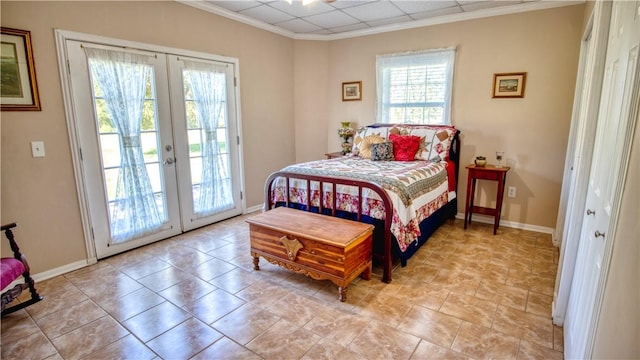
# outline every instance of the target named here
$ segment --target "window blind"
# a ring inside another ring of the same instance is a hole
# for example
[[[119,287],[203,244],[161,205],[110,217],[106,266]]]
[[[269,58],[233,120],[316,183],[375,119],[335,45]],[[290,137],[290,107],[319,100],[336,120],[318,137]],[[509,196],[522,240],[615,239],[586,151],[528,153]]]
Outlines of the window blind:
[[[384,123],[439,124],[450,124],[451,99],[455,53],[455,49],[444,49],[400,54],[378,55],[376,59],[377,77],[377,121]]]

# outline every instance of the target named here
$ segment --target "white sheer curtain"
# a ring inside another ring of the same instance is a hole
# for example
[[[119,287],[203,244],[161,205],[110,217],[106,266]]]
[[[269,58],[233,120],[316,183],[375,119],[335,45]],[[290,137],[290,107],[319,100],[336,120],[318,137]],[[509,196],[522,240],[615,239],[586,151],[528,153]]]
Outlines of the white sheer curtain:
[[[120,151],[120,167],[117,180],[115,204],[110,214],[111,239],[113,243],[123,242],[158,230],[166,217],[159,211],[145,163],[140,138],[145,92],[148,77],[152,74],[152,67],[145,63],[145,56],[115,51],[85,47],[92,78],[99,86],[110,116],[118,134]]]
[[[227,154],[220,154],[217,131],[218,127],[227,127],[226,120],[226,68],[222,66],[185,61],[185,68],[183,72],[185,80],[191,86],[192,94],[198,120],[203,132],[202,141],[202,171],[199,195],[194,204],[194,215],[205,216],[234,207],[229,174],[223,158]]]
[[[377,121],[385,123],[445,124],[450,124],[451,100],[455,54],[455,48],[442,49],[394,54],[378,55],[376,59],[377,79]]]

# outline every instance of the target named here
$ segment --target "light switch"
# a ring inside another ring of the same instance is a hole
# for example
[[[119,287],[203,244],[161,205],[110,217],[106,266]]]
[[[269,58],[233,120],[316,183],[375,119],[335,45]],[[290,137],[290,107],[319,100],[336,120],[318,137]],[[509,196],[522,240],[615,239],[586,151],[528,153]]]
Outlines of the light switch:
[[[32,141],[31,144],[32,151],[32,155],[34,158],[37,157],[45,157],[45,152],[44,145],[43,141]]]

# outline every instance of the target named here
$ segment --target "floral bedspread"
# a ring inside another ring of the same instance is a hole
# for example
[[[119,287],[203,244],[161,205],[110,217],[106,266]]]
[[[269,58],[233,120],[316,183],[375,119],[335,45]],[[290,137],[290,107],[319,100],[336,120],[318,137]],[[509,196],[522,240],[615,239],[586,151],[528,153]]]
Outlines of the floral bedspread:
[[[284,171],[303,174],[329,176],[373,182],[378,184],[387,192],[394,208],[391,231],[397,240],[400,250],[403,251],[420,236],[419,223],[455,197],[455,192],[448,192],[447,162],[414,161],[410,162],[388,161],[375,161],[352,157],[328,159],[292,165],[281,170]],[[344,185],[337,185],[337,209],[349,212],[357,212],[359,197],[356,187]],[[362,214],[378,219],[385,220],[385,210],[382,201],[375,192],[363,188]],[[290,179],[290,202],[306,205],[307,199],[306,180]],[[285,201],[286,192],[285,190],[286,182],[284,178],[278,178],[272,186],[271,195],[273,202]],[[332,184],[325,183],[322,192],[323,207],[330,208],[333,201]],[[311,206],[319,206],[320,194],[319,183],[311,182]]]

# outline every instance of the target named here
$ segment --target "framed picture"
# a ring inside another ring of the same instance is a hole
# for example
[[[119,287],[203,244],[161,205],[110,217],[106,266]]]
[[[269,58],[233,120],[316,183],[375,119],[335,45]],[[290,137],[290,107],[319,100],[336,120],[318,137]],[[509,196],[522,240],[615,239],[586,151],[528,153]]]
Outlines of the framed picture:
[[[492,98],[523,98],[524,96],[526,76],[527,72],[522,72],[518,73],[495,73],[493,79],[493,89]]]
[[[357,101],[362,99],[362,81],[355,81],[351,82],[342,82],[342,101]]]
[[[41,110],[37,86],[30,33],[29,31],[1,27],[0,68],[0,102],[2,111],[39,111]]]

